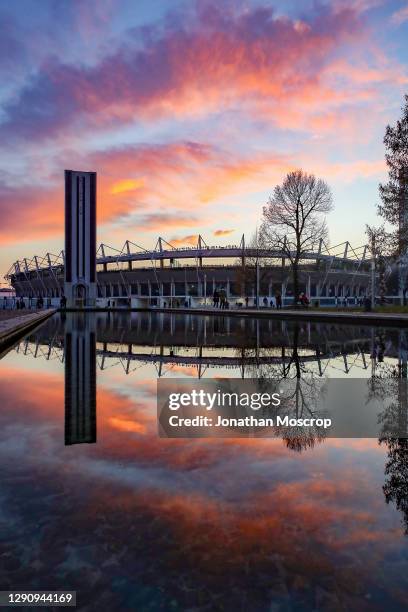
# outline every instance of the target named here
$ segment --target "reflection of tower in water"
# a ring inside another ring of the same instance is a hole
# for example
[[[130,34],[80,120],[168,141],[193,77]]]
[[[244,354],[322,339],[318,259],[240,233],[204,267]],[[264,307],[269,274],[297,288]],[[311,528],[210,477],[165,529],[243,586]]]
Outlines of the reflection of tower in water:
[[[65,329],[65,445],[96,442],[96,336],[94,326],[94,317],[84,314],[77,314],[67,317]]]

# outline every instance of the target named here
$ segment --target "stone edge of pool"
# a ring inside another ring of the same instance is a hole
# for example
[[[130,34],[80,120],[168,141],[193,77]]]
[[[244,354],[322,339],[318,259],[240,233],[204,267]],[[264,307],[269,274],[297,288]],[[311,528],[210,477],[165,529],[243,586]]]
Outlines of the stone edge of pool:
[[[295,318],[297,319],[341,322],[374,324],[383,322],[391,324],[408,326],[408,314],[400,313],[351,312],[322,312],[307,310],[287,310],[283,309],[279,310],[261,309],[233,309],[223,310],[212,308],[165,308],[156,307],[152,308],[86,308],[81,310],[77,309],[66,309],[66,312],[155,312],[164,313],[221,316],[232,316],[262,318],[285,319]]]
[[[157,308],[148,310],[152,311],[195,314],[206,315],[231,316],[282,319],[303,319],[306,321],[314,320],[340,322],[359,323],[372,323],[382,322],[408,325],[408,315],[402,314],[389,313],[333,312],[321,312],[306,310],[287,310],[283,309],[279,310],[259,309],[246,309],[226,310],[222,311],[218,309],[184,309]]]
[[[0,359],[2,355],[2,351],[8,347],[20,337],[46,319],[54,314],[58,309],[50,309],[39,313],[27,313],[23,315],[0,321]]]

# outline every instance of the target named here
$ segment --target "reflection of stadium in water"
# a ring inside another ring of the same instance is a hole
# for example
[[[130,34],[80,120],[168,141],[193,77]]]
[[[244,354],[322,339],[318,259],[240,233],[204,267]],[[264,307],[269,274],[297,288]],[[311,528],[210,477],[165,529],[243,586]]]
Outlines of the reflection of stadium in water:
[[[90,316],[83,313],[55,315],[17,346],[16,350],[49,360],[56,358],[65,364],[65,441],[66,445],[96,442],[96,368],[102,371],[117,365],[127,374],[144,367],[154,368],[157,376],[184,376],[211,377],[214,368],[224,377],[292,379],[296,386],[288,392],[293,394],[293,416],[299,418],[314,411],[314,396],[309,385],[302,382],[317,377],[322,380],[327,377],[354,376],[359,378],[406,377],[407,336],[404,330],[291,321],[150,313],[126,314],[99,313]],[[296,429],[283,436],[289,446],[297,450],[313,446],[316,441],[322,441],[322,432],[315,431],[305,438],[303,431]],[[377,393],[385,386],[377,383]]]
[[[121,365],[127,374],[148,363],[156,365],[158,376],[164,376],[174,370],[180,375],[180,367],[189,368],[189,375],[205,376],[207,371],[215,368],[225,370],[227,376],[254,377],[261,376],[280,377],[305,375],[311,373],[321,376],[337,377],[347,375],[361,377],[380,375],[384,368],[394,368],[398,375],[407,376],[408,341],[407,330],[400,329],[326,323],[246,318],[147,313],[99,313],[91,317],[79,314],[57,315],[48,320],[42,327],[18,345],[16,350],[30,353],[37,357],[65,359],[66,331],[71,324],[77,327],[80,320],[91,320],[95,331],[97,364],[100,370],[115,365]]]

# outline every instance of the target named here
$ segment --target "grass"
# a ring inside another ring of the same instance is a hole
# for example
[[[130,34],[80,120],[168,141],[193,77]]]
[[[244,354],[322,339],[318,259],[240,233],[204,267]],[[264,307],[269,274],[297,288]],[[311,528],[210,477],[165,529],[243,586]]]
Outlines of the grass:
[[[313,311],[332,312],[341,312],[358,313],[365,312],[364,308],[357,306],[353,305],[348,307],[310,307],[307,309]],[[396,305],[389,305],[379,306],[377,305],[373,311],[370,312],[382,313],[408,314],[408,306]]]
[[[396,305],[385,305],[383,306],[378,306],[375,308],[375,312],[384,313],[404,313],[408,314],[408,306]]]
[[[351,312],[349,313],[358,312],[363,312],[363,308],[357,306],[341,307],[313,307],[308,306],[310,307],[302,310],[309,310],[317,312],[321,311],[322,312]]]

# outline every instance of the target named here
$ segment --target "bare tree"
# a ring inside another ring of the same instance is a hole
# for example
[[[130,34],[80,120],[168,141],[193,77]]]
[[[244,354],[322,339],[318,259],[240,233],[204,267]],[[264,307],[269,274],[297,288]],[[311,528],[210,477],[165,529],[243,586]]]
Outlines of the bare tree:
[[[318,245],[321,239],[327,240],[328,232],[325,217],[332,209],[332,197],[330,188],[326,182],[300,170],[296,170],[287,174],[282,184],[275,187],[274,191],[267,204],[263,209],[263,219],[260,231],[263,241],[267,243],[270,248],[281,251],[290,261],[292,272],[295,303],[299,294],[299,266],[306,253],[313,251]]]

